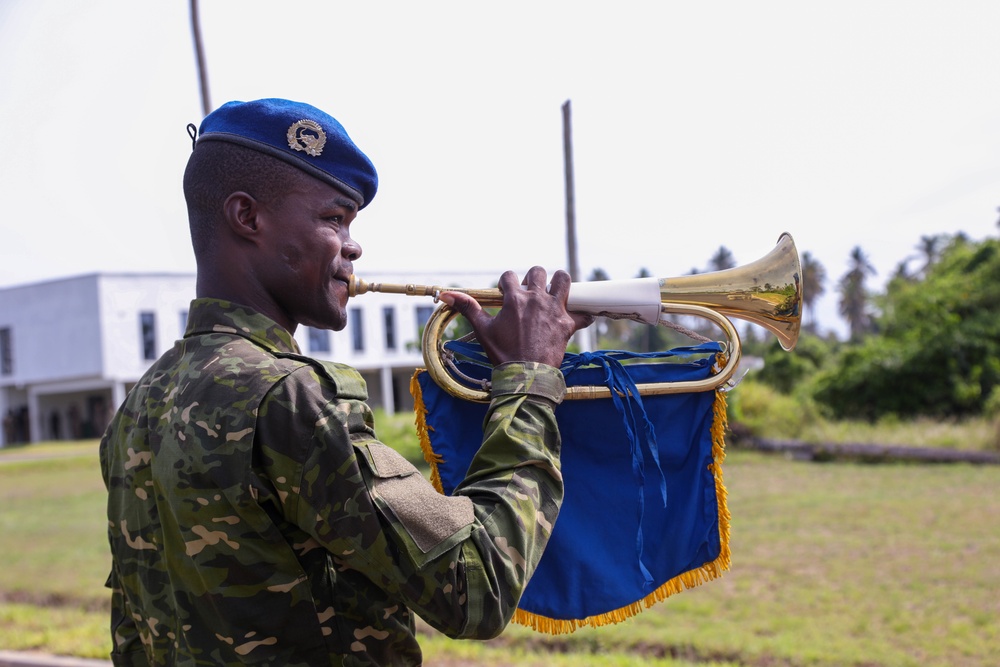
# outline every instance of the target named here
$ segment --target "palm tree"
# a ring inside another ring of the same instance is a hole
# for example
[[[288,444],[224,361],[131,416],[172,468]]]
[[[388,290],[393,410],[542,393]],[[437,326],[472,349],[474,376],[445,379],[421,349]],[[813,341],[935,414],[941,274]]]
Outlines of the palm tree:
[[[604,269],[599,267],[593,269],[588,281],[605,281],[610,280],[610,277]]]
[[[734,268],[737,264],[731,251],[723,246],[720,246],[710,260],[709,265],[711,271],[719,271]]]
[[[923,261],[923,267],[917,272],[917,276],[926,277],[927,271],[939,260],[947,238],[944,234],[940,234],[928,236],[921,236],[920,241],[917,248],[920,253],[920,257]]]
[[[851,252],[849,270],[842,278],[839,285],[840,296],[839,309],[840,314],[847,320],[850,331],[850,337],[852,341],[860,340],[865,334],[871,331],[871,316],[868,306],[868,295],[864,285],[867,277],[876,273],[875,269],[871,264],[860,246],[856,246]]]
[[[825,293],[826,272],[825,267],[808,251],[803,253],[801,263],[803,291],[802,299],[805,310],[811,312],[810,323],[805,327],[814,333],[816,332],[816,321],[813,306],[818,298]]]

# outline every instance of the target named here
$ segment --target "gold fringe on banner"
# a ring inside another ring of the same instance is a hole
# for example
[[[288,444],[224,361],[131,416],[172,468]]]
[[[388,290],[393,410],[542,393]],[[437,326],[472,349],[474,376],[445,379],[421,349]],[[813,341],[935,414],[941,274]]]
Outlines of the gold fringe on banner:
[[[536,631],[549,634],[567,634],[585,626],[596,627],[623,622],[671,596],[718,578],[731,567],[730,538],[730,514],[727,502],[727,491],[724,484],[722,467],[725,457],[725,432],[727,428],[727,405],[725,393],[716,390],[713,406],[713,421],[711,429],[712,445],[712,462],[708,465],[715,479],[719,521],[720,553],[716,559],[670,579],[644,598],[618,609],[581,619],[554,619],[518,609],[514,612],[513,621]],[[417,377],[423,369],[417,369],[411,380],[410,387],[415,403],[416,426],[423,454],[431,469],[431,481],[437,490],[443,494],[443,486],[438,468],[443,459],[432,450],[426,420],[427,411]]]
[[[427,409],[422,398],[422,393],[417,377],[426,370],[418,367],[411,378],[410,390],[414,400],[415,424],[420,445],[425,461],[429,464],[431,473],[430,481],[439,493],[444,494],[443,484],[440,475],[438,464],[443,462],[443,458],[433,451],[428,431],[433,429],[428,427],[426,419]]]

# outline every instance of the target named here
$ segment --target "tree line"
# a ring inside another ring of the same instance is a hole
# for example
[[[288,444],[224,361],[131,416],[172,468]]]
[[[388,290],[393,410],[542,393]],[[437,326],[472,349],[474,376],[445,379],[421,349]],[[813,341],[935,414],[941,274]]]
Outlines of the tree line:
[[[847,272],[836,282],[838,311],[848,325],[848,340],[821,334],[809,314],[818,299],[826,293],[828,277],[824,267],[809,251],[801,255],[804,313],[803,331],[795,351],[786,354],[773,339],[748,324],[742,336],[744,354],[763,357],[765,366],[754,377],[782,392],[808,397],[832,418],[877,419],[891,415],[906,418],[924,416],[943,418],[1000,414],[1000,240],[991,238],[977,242],[960,233],[919,237],[914,253],[900,261],[882,292],[868,288],[875,270],[861,246],[852,249]],[[632,326],[612,321],[598,323],[599,346],[645,351],[663,349],[672,344],[670,332],[663,327]],[[708,271],[724,270],[737,266],[733,253],[721,246],[709,259]],[[596,268],[590,280],[607,280],[606,272]],[[638,277],[649,277],[648,271],[641,270]]]

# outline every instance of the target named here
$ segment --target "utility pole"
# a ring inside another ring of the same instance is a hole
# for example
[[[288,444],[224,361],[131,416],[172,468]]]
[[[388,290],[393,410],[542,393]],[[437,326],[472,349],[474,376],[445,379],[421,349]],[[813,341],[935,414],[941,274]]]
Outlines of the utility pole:
[[[191,22],[198,74],[203,113],[203,117],[208,115],[212,111],[204,52],[202,41],[200,26],[198,6],[198,0],[190,0],[190,6]]]
[[[573,163],[571,109],[571,103],[568,99],[562,106],[565,189],[568,271],[573,282],[581,282],[582,278],[578,264],[575,213],[575,189]],[[575,333],[574,338],[582,351],[593,351],[593,335],[590,327]]]
[[[571,109],[571,101],[567,100],[562,106],[565,186],[566,218],[568,266],[570,275],[574,282],[578,282],[582,279],[579,273],[577,254],[575,219],[575,191],[573,165]]]

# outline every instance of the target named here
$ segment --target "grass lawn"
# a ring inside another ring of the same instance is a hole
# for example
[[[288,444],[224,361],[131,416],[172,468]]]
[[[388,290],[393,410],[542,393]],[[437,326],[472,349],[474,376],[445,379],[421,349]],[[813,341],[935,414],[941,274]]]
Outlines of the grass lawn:
[[[737,451],[731,452],[724,467],[732,516],[733,568],[720,579],[668,599],[625,623],[558,636],[541,635],[516,625],[492,642],[454,642],[425,629],[425,654],[429,665],[610,665],[895,666],[985,667],[995,665],[1000,649],[1000,471],[999,466],[808,463]],[[103,586],[109,564],[104,533],[103,498],[95,441],[46,447],[53,458],[21,461],[23,455],[46,452],[42,445],[0,451],[0,648],[37,650],[88,657],[106,657],[109,646],[106,631],[107,594]]]

